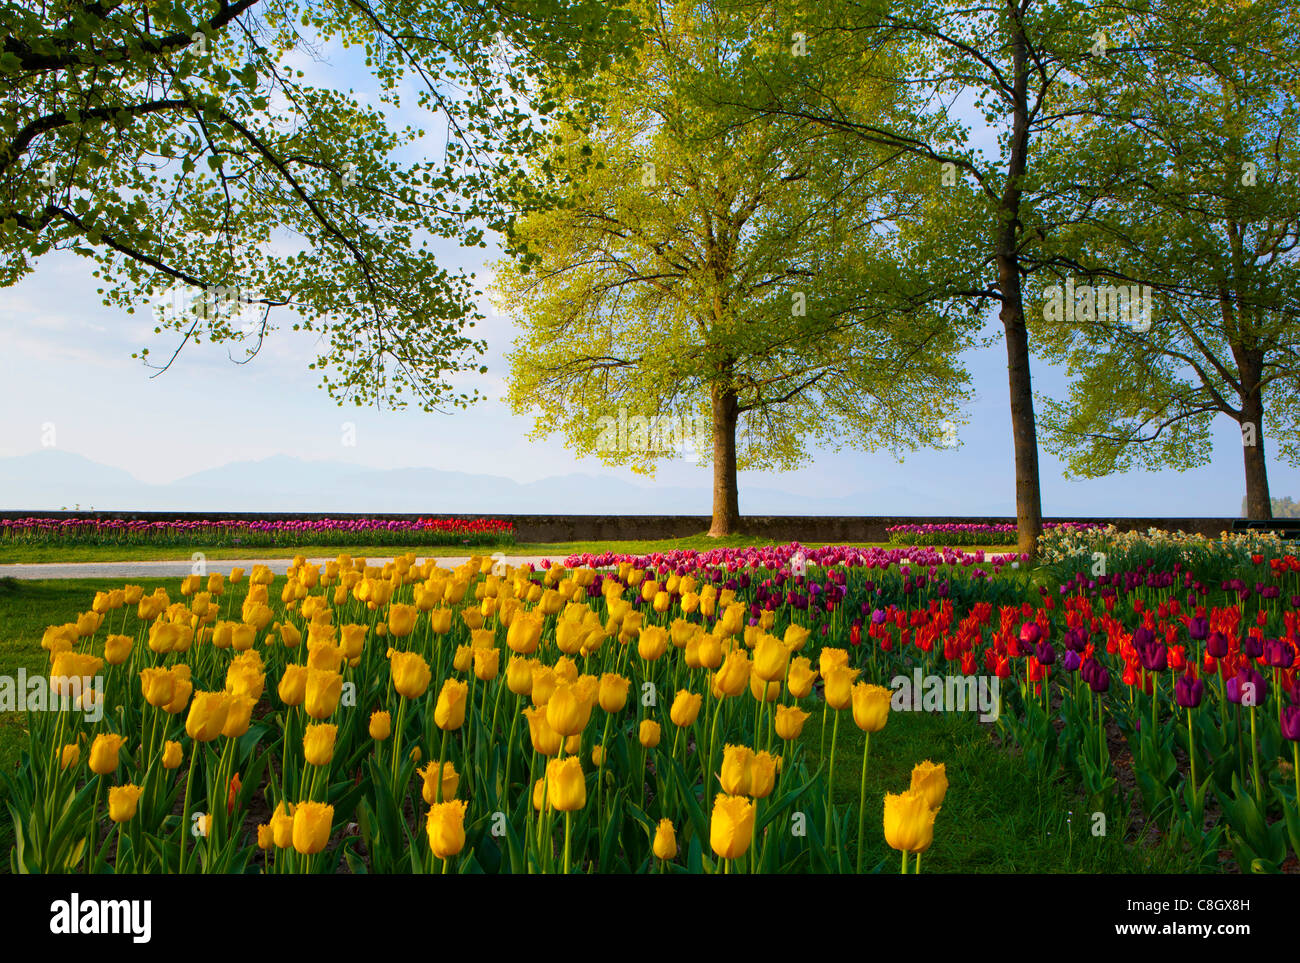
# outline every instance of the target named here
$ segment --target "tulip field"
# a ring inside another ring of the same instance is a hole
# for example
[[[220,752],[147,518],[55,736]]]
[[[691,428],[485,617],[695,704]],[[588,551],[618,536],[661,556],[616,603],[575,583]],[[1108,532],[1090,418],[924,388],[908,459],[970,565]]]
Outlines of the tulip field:
[[[535,569],[477,556],[454,568],[406,555],[380,567],[345,555],[319,566],[298,557],[285,577],[263,569],[187,577],[148,593],[136,584],[94,593],[77,619],[46,628],[48,706],[26,706],[26,737],[17,766],[4,771],[14,873],[925,873],[928,852],[945,847],[945,810],[959,791],[942,748],[916,754],[894,786],[868,793],[873,745],[903,711],[964,712],[900,695],[898,679],[972,679],[997,696],[984,721],[1000,748],[1073,787],[1079,824],[1124,839],[1139,822],[1200,871],[1294,872],[1300,844],[1300,684],[1300,559],[1295,546],[1259,536],[1207,540],[1062,528],[1045,534],[1035,569],[1018,557],[933,549],[804,549],[797,545],[639,556],[581,555]]]
[[[253,548],[303,545],[332,546],[359,545],[508,545],[514,543],[514,524],[498,519],[421,518],[413,521],[362,517],[271,520],[212,519],[148,521],[136,519],[27,517],[0,520],[0,547],[18,548],[49,547],[64,549],[84,546],[122,548],[146,547]]]

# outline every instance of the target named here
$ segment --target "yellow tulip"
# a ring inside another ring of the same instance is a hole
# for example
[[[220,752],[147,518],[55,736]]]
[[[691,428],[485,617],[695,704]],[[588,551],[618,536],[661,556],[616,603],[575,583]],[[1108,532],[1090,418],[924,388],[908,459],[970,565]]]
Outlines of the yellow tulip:
[[[664,655],[669,646],[670,640],[667,630],[659,626],[647,626],[641,630],[638,640],[638,653],[643,660],[650,661],[655,661]]]
[[[301,631],[291,623],[283,623],[278,625],[280,635],[283,643],[286,648],[295,648],[301,643],[302,639]]]
[[[755,818],[755,808],[753,803],[741,796],[719,793],[716,797],[710,824],[710,844],[714,853],[721,859],[738,859],[746,853],[752,841]]]
[[[80,745],[76,743],[63,745],[61,753],[61,769],[66,770],[76,766],[80,759]]]
[[[815,681],[818,676],[817,671],[812,669],[810,660],[805,657],[797,657],[791,661],[786,681],[788,691],[793,698],[800,699],[807,697],[811,692]]]
[[[135,816],[139,799],[143,791],[142,787],[133,784],[111,787],[108,794],[109,817],[112,821],[118,823],[126,823]]]
[[[134,641],[130,636],[122,635],[109,635],[105,642],[105,661],[111,665],[122,664],[129,658],[134,647]]]
[[[782,641],[771,635],[764,633],[760,638],[754,650],[752,674],[766,682],[784,679],[789,661],[790,651]]]
[[[658,824],[653,844],[653,851],[657,858],[666,861],[671,860],[677,855],[677,846],[674,827],[670,819],[662,818]]]
[[[823,678],[833,668],[847,666],[849,657],[848,650],[844,649],[827,647],[822,649],[819,658],[819,671]]]
[[[248,731],[251,721],[251,713],[257,701],[247,696],[235,695],[228,695],[226,717],[221,730],[221,734],[228,738],[241,738]]]
[[[560,749],[564,743],[564,737],[554,731],[546,721],[546,707],[532,707],[522,710],[528,722],[531,742],[535,752],[547,756],[553,756],[559,753]]]
[[[752,664],[743,650],[733,649],[727,656],[713,678],[714,694],[731,697],[738,696],[745,691],[748,684]],[[703,644],[700,650],[703,657]]]
[[[274,845],[278,848],[286,848],[292,845],[293,829],[293,810],[297,807],[287,806],[284,802],[280,802],[272,814],[271,823]]]
[[[670,720],[679,727],[691,726],[695,721],[702,705],[702,696],[698,694],[693,694],[684,689],[677,692],[670,710]]]
[[[395,637],[405,637],[411,634],[415,627],[420,610],[414,605],[393,603],[389,606],[388,619],[388,629]]]
[[[168,770],[173,770],[178,768],[183,760],[183,751],[180,743],[173,741],[166,741],[162,758],[163,767]]]
[[[437,761],[431,761],[419,772],[423,779],[422,795],[426,803],[432,805],[437,802],[455,799],[459,785],[459,777],[452,762],[448,761],[443,764],[441,772],[441,787],[438,779],[439,765]],[[439,789],[441,788],[441,799],[437,798]]]
[[[314,766],[328,766],[333,759],[337,732],[337,726],[328,724],[316,723],[307,725],[303,739],[304,758],[307,763]]]
[[[937,810],[929,807],[925,793],[910,790],[901,794],[889,794],[885,795],[883,818],[884,835],[889,846],[904,853],[920,853],[928,849],[933,840],[933,831]]]
[[[465,843],[464,818],[467,806],[464,801],[452,800],[433,805],[427,817],[427,833],[431,850],[435,858],[447,859],[460,853]]]
[[[180,636],[180,627],[174,623],[158,620],[151,626],[148,638],[148,647],[157,654],[165,654],[173,651]]]
[[[333,816],[333,806],[313,801],[305,801],[297,804],[293,813],[292,830],[292,845],[299,854],[311,855],[321,852],[327,843],[331,832]]]
[[[795,706],[777,706],[775,720],[775,731],[782,740],[792,741],[800,737],[804,723],[811,715]]]
[[[540,642],[544,623],[541,615],[534,612],[528,612],[517,615],[512,621],[507,632],[507,644],[511,650],[522,655],[529,655],[536,651]]]
[[[277,688],[277,693],[281,701],[287,706],[298,706],[305,700],[308,669],[305,665],[289,664],[285,668]]]
[[[849,706],[852,701],[852,685],[860,670],[837,665],[829,670],[823,672],[825,700],[832,709],[840,710]]]
[[[788,626],[783,638],[784,643],[790,652],[801,651],[810,635],[810,629],[792,623]]]
[[[340,672],[345,656],[344,650],[331,639],[320,637],[315,641],[309,641],[307,665],[309,669],[330,672]]]
[[[195,740],[201,742],[212,742],[222,733],[230,707],[230,696],[224,692],[201,692],[195,692],[186,723],[186,732]]]
[[[766,798],[774,789],[780,758],[765,751],[755,753],[752,761],[750,791],[748,795],[757,799]]]
[[[654,748],[659,744],[661,736],[661,728],[659,722],[647,719],[641,722],[639,729],[639,740],[642,746],[646,748]]]
[[[369,722],[369,734],[375,741],[384,741],[391,735],[391,714],[386,711],[374,711],[371,716]]]
[[[357,658],[362,654],[367,633],[367,625],[348,624],[340,627],[341,637],[341,644],[345,657],[349,660]]]
[[[265,674],[255,653],[250,653],[254,659],[235,659],[228,667],[226,677],[226,690],[233,695],[248,697],[255,701],[260,699],[265,687]]]
[[[852,687],[852,710],[854,721],[858,728],[867,733],[873,733],[882,730],[887,722],[891,705],[892,691],[885,687],[864,683],[859,683]]]
[[[592,704],[584,699],[576,686],[568,683],[559,683],[546,705],[547,724],[556,732],[562,736],[569,737],[582,732],[590,718]]]
[[[631,680],[614,673],[605,673],[600,677],[599,692],[599,703],[602,709],[608,713],[616,713],[622,711],[626,705],[628,692]]]
[[[307,673],[304,707],[307,715],[316,720],[326,719],[335,711],[341,696],[343,679],[340,673],[323,671],[308,668]]]
[[[489,649],[476,647],[473,651],[474,655],[473,663],[474,673],[479,680],[487,682],[493,680],[499,674],[499,663],[500,651],[494,648]]]
[[[535,664],[532,671],[530,692],[533,703],[537,706],[544,706],[551,696],[559,680],[553,667]]]
[[[754,752],[751,748],[741,745],[725,745],[719,779],[723,791],[728,794],[738,796],[750,796],[753,777]]]
[[[579,759],[575,756],[569,756],[563,759],[556,759],[548,762],[546,772],[546,796],[548,804],[554,809],[561,812],[570,812],[582,809],[586,802],[586,781]]]
[[[431,671],[429,665],[419,653],[389,650],[390,669],[395,690],[404,698],[413,699],[423,696],[431,681]]]
[[[98,775],[108,775],[116,771],[118,764],[120,750],[126,741],[124,737],[111,733],[101,733],[95,737],[90,753],[89,766],[92,772]]]
[[[192,682],[186,677],[179,677],[175,680],[172,700],[163,707],[164,711],[172,715],[176,715],[185,710],[193,690]],[[188,666],[180,665],[173,668],[173,676],[178,675],[181,669],[188,669]]]
[[[465,718],[468,695],[468,684],[462,681],[453,679],[446,679],[442,687],[434,710],[434,721],[439,728],[445,731],[457,730],[461,728]]]
[[[507,668],[507,686],[513,694],[521,696],[530,694],[532,687],[533,663],[531,659],[514,655],[510,658]]]
[[[236,651],[247,651],[251,649],[255,641],[258,629],[254,625],[241,622],[233,626],[231,633],[231,647]]]
[[[925,797],[927,804],[933,809],[939,809],[944,799],[948,786],[945,763],[936,764],[926,760],[913,767],[910,790],[919,793]]]
[[[433,633],[440,635],[448,633],[450,630],[453,614],[453,610],[445,608],[439,608],[432,611],[430,615],[430,626]]]

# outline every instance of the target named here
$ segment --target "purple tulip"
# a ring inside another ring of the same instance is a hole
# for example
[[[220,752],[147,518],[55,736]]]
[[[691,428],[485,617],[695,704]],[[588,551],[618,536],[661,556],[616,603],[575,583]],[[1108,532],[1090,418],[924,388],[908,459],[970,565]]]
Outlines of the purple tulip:
[[[1041,665],[1046,666],[1054,664],[1056,657],[1055,650],[1049,641],[1043,640],[1038,643],[1035,650],[1035,654],[1038,661]]]
[[[1189,709],[1198,707],[1201,703],[1204,684],[1201,680],[1189,674],[1182,674],[1175,683],[1175,700],[1180,707]]]
[[[1263,653],[1266,664],[1273,668],[1286,669],[1291,667],[1295,660],[1295,652],[1290,642],[1284,639],[1265,640],[1263,647]]]
[[[1226,680],[1226,694],[1229,701],[1238,704],[1258,705],[1262,703],[1267,691],[1267,682],[1259,673],[1249,666],[1243,665],[1236,675]]]
[[[1088,660],[1089,663],[1097,664],[1097,668],[1090,675],[1086,680],[1094,693],[1104,693],[1109,689],[1110,679],[1108,671],[1095,660]]]
[[[1135,632],[1134,644],[1137,649],[1139,659],[1144,669],[1157,672],[1167,669],[1167,647],[1148,633],[1149,639],[1144,645],[1138,645]]]
[[[1188,623],[1188,635],[1191,640],[1201,641],[1206,640],[1209,628],[1207,620],[1201,617],[1192,617]]]
[[[1073,672],[1077,671],[1082,663],[1082,658],[1080,654],[1072,648],[1066,650],[1062,662],[1063,668],[1068,672]]]
[[[1300,741],[1300,705],[1293,704],[1285,707],[1282,711],[1281,722],[1281,733],[1287,739],[1293,741]]]
[[[1216,630],[1209,635],[1207,639],[1206,648],[1207,653],[1212,657],[1218,659],[1222,659],[1228,654],[1229,646],[1226,636],[1220,631]]]

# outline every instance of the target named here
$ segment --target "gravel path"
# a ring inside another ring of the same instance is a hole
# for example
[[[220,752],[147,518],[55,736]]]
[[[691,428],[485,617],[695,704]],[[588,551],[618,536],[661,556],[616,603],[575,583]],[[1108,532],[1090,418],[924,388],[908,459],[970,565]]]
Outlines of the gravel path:
[[[53,579],[183,577],[194,571],[192,562],[184,560],[163,561],[94,562],[86,563],[0,564],[0,577],[26,580]],[[292,559],[231,559],[209,560],[201,574],[217,573],[228,574],[232,568],[239,567],[250,573],[254,565],[266,565],[277,575],[284,575]],[[468,556],[434,557],[441,567],[450,569],[467,561]],[[544,560],[541,556],[507,556],[506,564],[517,565],[527,562],[537,566]],[[368,556],[368,563],[380,566],[394,559],[393,557]],[[309,558],[309,562],[320,564],[335,560],[332,556],[327,558]],[[417,563],[425,562],[425,557],[417,556]],[[563,557],[556,556],[552,561],[563,561]]]

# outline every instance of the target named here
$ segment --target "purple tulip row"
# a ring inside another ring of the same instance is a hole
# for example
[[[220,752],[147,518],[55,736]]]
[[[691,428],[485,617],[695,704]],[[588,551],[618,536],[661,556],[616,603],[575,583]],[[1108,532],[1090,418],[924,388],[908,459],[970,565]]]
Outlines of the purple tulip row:
[[[600,554],[587,553],[571,555],[563,563],[568,567],[586,566],[599,567],[629,562],[638,567],[652,567],[681,574],[717,567],[732,571],[747,569],[789,570],[798,567],[799,562],[824,568],[838,566],[851,568],[886,569],[906,564],[921,568],[944,565],[966,567],[990,563],[995,573],[1005,565],[1028,560],[1028,555],[1014,553],[987,555],[982,549],[971,553],[955,551],[949,548],[913,547],[908,549],[858,548],[847,546],[828,546],[807,549],[795,541],[784,545],[741,548],[719,548],[701,552],[693,549],[638,555],[608,552]]]

